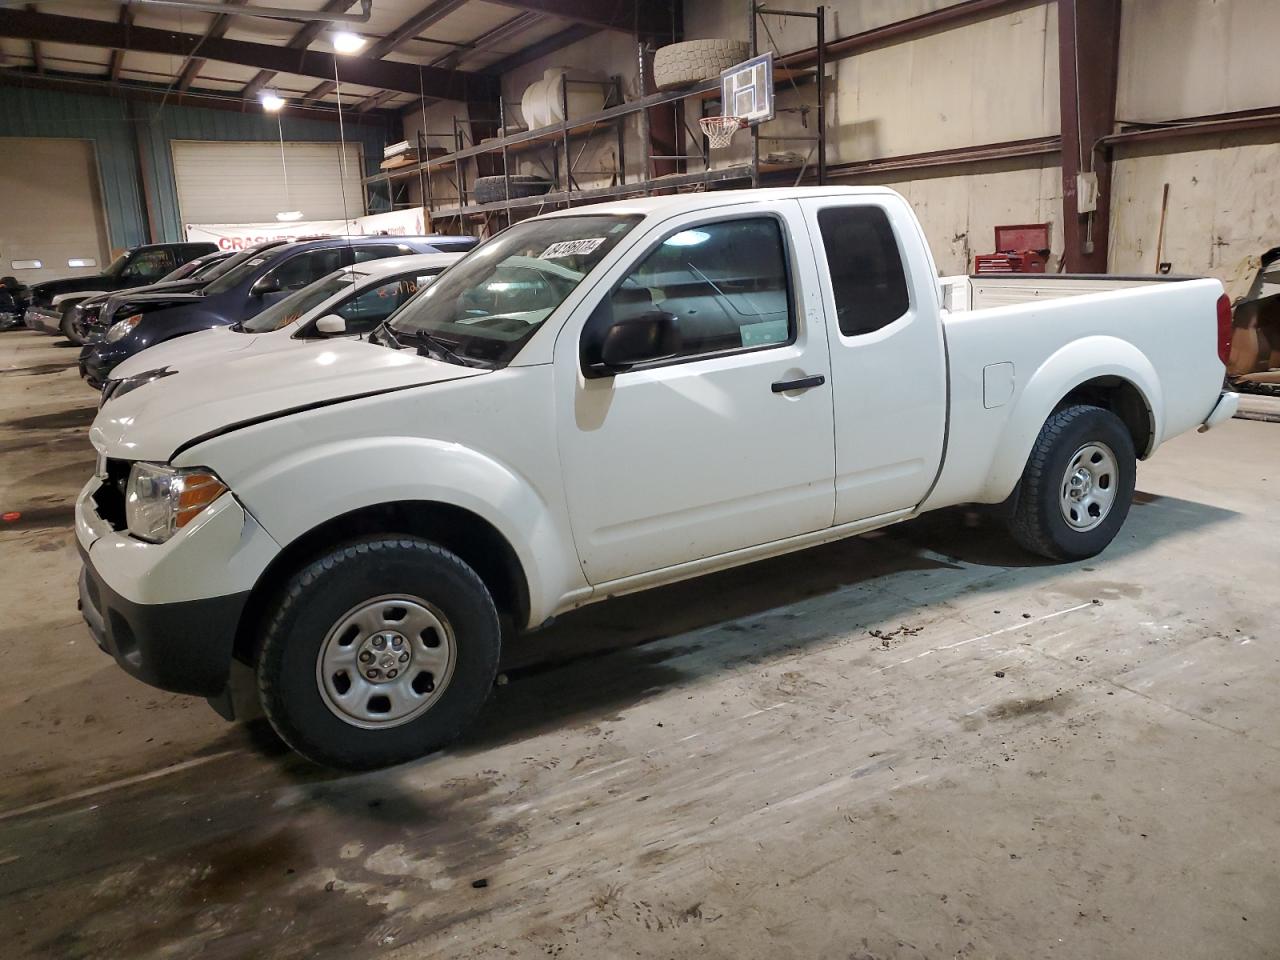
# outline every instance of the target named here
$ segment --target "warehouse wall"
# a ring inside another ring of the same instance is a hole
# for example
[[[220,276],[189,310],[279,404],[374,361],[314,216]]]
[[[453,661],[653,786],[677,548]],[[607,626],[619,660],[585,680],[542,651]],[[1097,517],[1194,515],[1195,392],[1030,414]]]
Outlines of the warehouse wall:
[[[827,163],[835,164],[1054,135],[1059,131],[1056,5],[1047,3],[879,48],[829,64]],[[910,174],[882,174],[840,179],[841,183],[880,183],[899,189],[914,203],[944,273],[968,272],[974,254],[993,251],[993,227],[1000,223],[1050,222],[1053,251],[1061,253],[1061,173],[1055,157],[1031,157],[938,169]],[[951,5],[937,0],[898,0],[873,4],[828,2],[827,38],[849,35]],[[704,0],[686,5],[685,36],[748,39],[746,5],[737,0]],[[786,53],[814,45],[813,20],[770,17],[759,26],[758,47]],[[813,86],[796,90],[778,81],[778,106],[792,107],[815,102]],[[784,113],[761,132],[782,135],[807,133],[798,114]],[[717,155],[717,166],[746,160],[746,143]],[[761,155],[806,147],[761,139]],[[781,6],[799,10],[815,10],[816,0],[795,0]]]
[[[141,136],[137,135],[124,98],[0,85],[0,136],[81,138],[95,141],[110,243],[114,250],[148,241],[148,217],[139,177],[139,146],[152,193],[159,240],[172,241],[182,239],[169,144],[172,139],[211,140],[275,140],[278,136],[275,119],[258,112],[244,113],[206,108],[145,103],[134,104]],[[346,123],[347,140],[362,142],[367,172],[376,170],[388,132],[381,123]],[[287,116],[283,118],[285,138],[307,141],[338,141],[339,134],[337,122]],[[370,198],[370,213],[388,208],[384,199]]]
[[[503,75],[502,96],[508,108],[508,123],[525,123],[520,106],[524,90],[550,67],[566,67],[591,73],[603,80],[619,76],[625,100],[639,98],[637,48],[631,35],[617,31],[603,31]],[[572,143],[575,185],[584,188],[609,185],[618,166],[616,138],[611,127],[603,127],[589,139],[576,138]],[[453,151],[448,137],[455,117],[464,122],[468,119],[467,104],[456,101],[440,101],[428,105],[425,111],[429,145]],[[510,172],[550,178],[553,168],[551,152],[562,149],[560,144],[509,153]],[[638,116],[626,120],[624,159],[628,178],[640,177],[643,159]],[[432,174],[432,195],[437,203],[457,199],[451,170]],[[412,141],[423,125],[423,110],[415,106],[401,113],[406,138]],[[416,176],[408,181],[409,195],[416,202],[420,193]],[[475,164],[467,163],[467,184],[474,182]]]
[[[123,100],[94,96],[0,86],[0,136],[90,139],[95,142],[110,245],[118,249],[146,242],[146,217],[136,172],[137,155],[133,133]]]
[[[1169,183],[1169,201],[1161,260],[1170,262],[1175,273],[1211,274],[1227,281],[1248,269],[1247,260],[1280,242],[1280,131],[1271,130],[1117,148],[1114,171],[1111,269],[1118,272],[1155,270],[1163,187]],[[1280,3],[1271,0],[1124,0],[1117,116],[1122,121],[1161,121],[1280,106],[1280,70],[1276,69],[1276,42],[1280,35]]]

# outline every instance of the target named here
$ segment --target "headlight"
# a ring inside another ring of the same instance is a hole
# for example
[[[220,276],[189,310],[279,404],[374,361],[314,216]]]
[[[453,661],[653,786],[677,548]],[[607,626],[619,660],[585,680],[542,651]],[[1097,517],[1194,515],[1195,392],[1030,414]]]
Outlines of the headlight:
[[[116,342],[131,333],[132,331],[142,319],[143,315],[139,313],[126,318],[115,323],[108,330],[105,338],[107,342]]]
[[[131,469],[126,492],[126,518],[129,532],[140,539],[160,543],[172,537],[176,531],[192,521],[227,489],[220,479],[207,468],[174,468],[166,465],[137,462]]]

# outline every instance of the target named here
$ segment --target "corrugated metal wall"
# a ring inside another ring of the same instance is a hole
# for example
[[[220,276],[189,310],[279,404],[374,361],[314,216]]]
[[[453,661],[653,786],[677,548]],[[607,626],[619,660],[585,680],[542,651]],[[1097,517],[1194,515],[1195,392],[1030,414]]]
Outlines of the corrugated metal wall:
[[[95,141],[111,247],[122,248],[147,241],[147,213],[139,179],[138,148],[141,143],[161,241],[182,239],[169,142],[174,139],[197,140],[250,141],[275,140],[278,135],[275,119],[257,112],[243,113],[207,108],[139,103],[133,105],[143,136],[136,136],[123,98],[4,86],[0,86],[0,136],[35,137],[72,137]],[[337,122],[285,116],[282,121],[285,140],[336,141],[340,138]],[[362,143],[367,172],[376,170],[388,132],[384,126],[372,123],[346,124],[347,141]],[[370,213],[389,209],[384,196],[376,195],[367,199]]]
[[[89,139],[95,142],[110,244],[115,249],[146,242],[146,219],[136,172],[136,154],[133,137],[123,100],[95,96],[0,86],[0,136],[67,138]]]

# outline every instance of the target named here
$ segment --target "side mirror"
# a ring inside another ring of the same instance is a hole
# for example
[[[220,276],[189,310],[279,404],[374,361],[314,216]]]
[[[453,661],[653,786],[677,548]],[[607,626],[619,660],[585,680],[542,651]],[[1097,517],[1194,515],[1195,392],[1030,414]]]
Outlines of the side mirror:
[[[327,336],[342,335],[347,333],[347,324],[344,318],[335,314],[330,314],[322,317],[317,320],[315,326],[316,332]]]
[[[261,278],[252,285],[250,292],[251,296],[260,297],[270,294],[279,293],[282,289],[275,278],[268,276]]]
[[[582,353],[584,374],[589,378],[607,377],[625,371],[638,364],[664,359],[677,355],[682,344],[676,316],[656,309],[614,320],[611,301],[605,300],[595,312],[589,322]]]

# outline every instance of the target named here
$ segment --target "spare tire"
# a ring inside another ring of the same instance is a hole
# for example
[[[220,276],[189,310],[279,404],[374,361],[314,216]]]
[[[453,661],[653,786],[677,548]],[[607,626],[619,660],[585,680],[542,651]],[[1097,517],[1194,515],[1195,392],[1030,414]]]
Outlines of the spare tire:
[[[481,177],[475,181],[473,192],[476,202],[481,203],[497,202],[507,199],[507,179],[500,175]],[[551,181],[537,176],[513,174],[509,177],[511,198],[518,198],[536,196],[547,193],[553,185]]]
[[[725,39],[699,39],[670,44],[659,49],[655,54],[653,67],[655,84],[659,90],[675,89],[716,77],[724,70],[747,59],[749,55],[749,44],[744,41]]]

